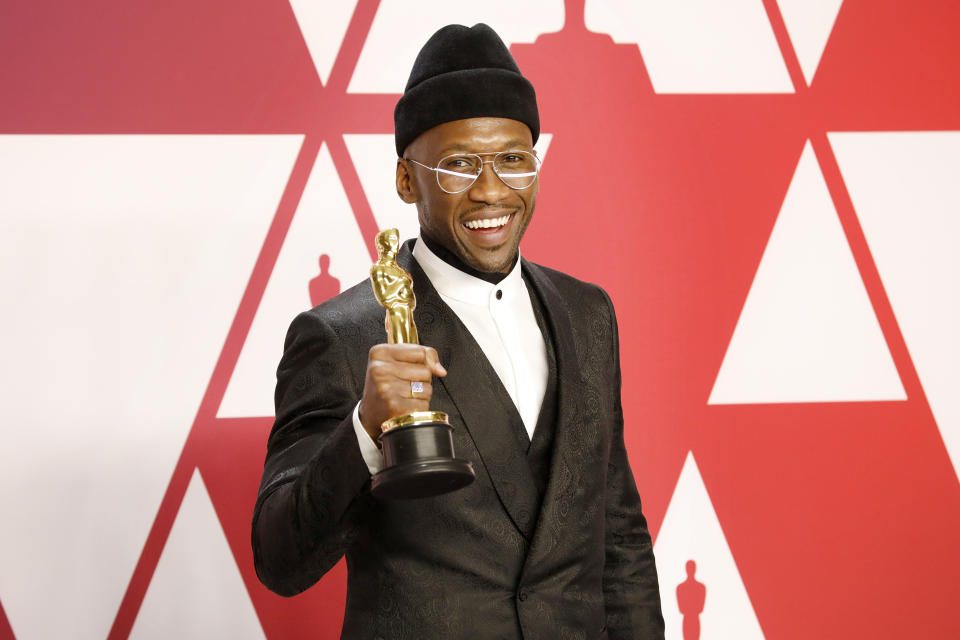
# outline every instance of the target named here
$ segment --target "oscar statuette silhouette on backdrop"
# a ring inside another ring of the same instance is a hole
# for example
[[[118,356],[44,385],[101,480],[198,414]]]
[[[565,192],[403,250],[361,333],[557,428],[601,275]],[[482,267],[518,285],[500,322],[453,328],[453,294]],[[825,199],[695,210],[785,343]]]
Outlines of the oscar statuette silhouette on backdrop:
[[[695,579],[696,565],[695,560],[689,560],[686,564],[687,579],[676,587],[676,594],[680,612],[682,616],[682,624],[683,640],[699,640],[701,628],[700,616],[704,609],[706,594],[706,586]]]
[[[471,462],[455,458],[451,426],[446,413],[438,411],[418,411],[388,419],[382,424],[379,438],[386,466],[372,478],[372,493],[380,499],[404,499],[430,497],[459,489],[474,481],[475,475]],[[386,310],[385,326],[388,334],[388,341],[393,344],[419,344],[413,313],[416,303],[411,275],[396,263],[396,255],[399,248],[398,229],[389,229],[377,233],[376,243],[379,259],[370,269],[370,278],[375,298]]]
[[[321,254],[318,260],[319,274],[309,281],[309,293],[311,306],[315,306],[326,300],[335,296],[340,293],[340,281],[330,274],[330,264],[331,260],[329,254]]]

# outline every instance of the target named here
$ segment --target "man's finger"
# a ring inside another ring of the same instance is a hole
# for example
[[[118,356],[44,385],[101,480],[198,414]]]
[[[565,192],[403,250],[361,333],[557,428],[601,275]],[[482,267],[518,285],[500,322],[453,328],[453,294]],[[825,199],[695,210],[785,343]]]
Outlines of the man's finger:
[[[426,363],[435,376],[441,377],[445,376],[447,373],[446,369],[440,364],[438,355],[434,347],[424,346],[425,351]]]
[[[422,364],[426,362],[426,347],[414,344],[402,344],[398,345],[392,345],[390,349],[390,354],[394,361],[418,364]]]
[[[425,382],[430,382],[433,376],[432,370],[426,366],[421,364],[399,363],[394,363],[388,372],[396,378],[406,382],[414,381]]]
[[[422,345],[410,344],[391,345],[377,345],[371,349],[371,356],[384,360],[387,353],[393,361],[415,364],[426,364],[431,370],[433,375],[441,377],[447,374],[446,369],[439,363],[438,354],[434,348]]]
[[[441,377],[446,375],[448,371],[439,363],[437,351],[433,347],[418,345],[395,345],[391,353],[395,361],[413,363],[418,364],[422,363],[427,365],[434,375]]]

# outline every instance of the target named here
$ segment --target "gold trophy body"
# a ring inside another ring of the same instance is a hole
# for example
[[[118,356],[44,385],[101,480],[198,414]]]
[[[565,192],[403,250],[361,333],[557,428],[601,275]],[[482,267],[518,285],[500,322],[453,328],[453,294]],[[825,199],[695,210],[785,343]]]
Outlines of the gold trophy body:
[[[382,433],[379,438],[386,466],[372,478],[372,493],[380,499],[405,499],[435,496],[461,488],[474,480],[475,474],[470,462],[455,457],[453,446],[452,429],[446,413],[438,411],[420,411],[390,418],[381,425]],[[388,229],[377,234],[376,241],[379,259],[370,269],[370,278],[375,298],[386,310],[385,324],[391,344],[419,344],[413,313],[416,304],[411,276],[395,260],[399,245],[398,229]]]

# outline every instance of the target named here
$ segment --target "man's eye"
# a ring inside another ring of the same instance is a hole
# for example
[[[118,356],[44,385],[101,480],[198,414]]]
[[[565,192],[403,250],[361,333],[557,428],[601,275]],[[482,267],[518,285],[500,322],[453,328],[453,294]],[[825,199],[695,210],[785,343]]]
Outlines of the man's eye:
[[[459,171],[469,171],[473,169],[473,163],[469,159],[463,158],[451,158],[444,163],[444,167],[450,170]]]

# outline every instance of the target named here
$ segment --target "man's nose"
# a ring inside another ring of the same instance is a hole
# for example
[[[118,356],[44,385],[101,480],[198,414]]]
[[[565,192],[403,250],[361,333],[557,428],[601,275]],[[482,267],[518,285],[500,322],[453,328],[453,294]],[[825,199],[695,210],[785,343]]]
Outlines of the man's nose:
[[[505,196],[505,191],[511,190],[497,175],[493,168],[493,160],[490,161],[483,161],[480,174],[471,187],[469,191],[469,196],[471,200],[483,202],[491,204],[502,201]]]

